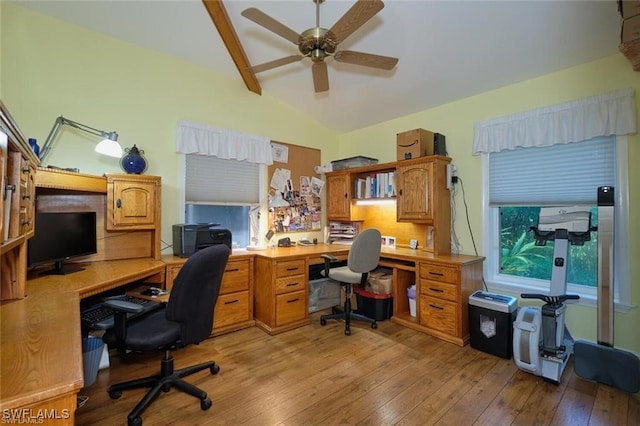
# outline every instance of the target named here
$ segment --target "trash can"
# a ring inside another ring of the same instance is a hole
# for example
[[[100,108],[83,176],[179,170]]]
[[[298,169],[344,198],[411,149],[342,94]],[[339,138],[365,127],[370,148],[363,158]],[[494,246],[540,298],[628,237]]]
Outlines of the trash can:
[[[86,388],[95,382],[102,358],[104,343],[100,337],[89,336],[82,339],[83,364],[84,382],[83,388]]]
[[[473,348],[507,359],[512,357],[513,326],[517,313],[517,299],[513,297],[480,291],[476,291],[469,298],[469,315],[470,343]]]
[[[411,317],[415,317],[417,316],[416,307],[416,288],[415,284],[407,288],[407,292],[408,300],[409,304],[410,314]]]

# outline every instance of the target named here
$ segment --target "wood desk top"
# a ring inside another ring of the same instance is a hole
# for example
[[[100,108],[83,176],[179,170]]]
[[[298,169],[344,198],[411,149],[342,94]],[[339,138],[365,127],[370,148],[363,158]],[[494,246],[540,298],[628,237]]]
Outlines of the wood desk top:
[[[0,305],[0,410],[29,406],[43,409],[46,400],[68,393],[74,396],[84,384],[79,311],[80,299],[162,272],[165,266],[163,262],[145,258],[97,262],[85,265],[86,270],[63,276],[50,275],[33,278],[26,283],[27,295],[24,299],[8,301]]]

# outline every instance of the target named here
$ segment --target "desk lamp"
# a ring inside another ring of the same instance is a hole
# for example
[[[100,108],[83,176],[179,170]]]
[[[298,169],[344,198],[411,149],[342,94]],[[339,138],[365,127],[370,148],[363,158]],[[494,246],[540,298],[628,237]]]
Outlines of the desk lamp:
[[[249,213],[252,233],[252,238],[251,236],[252,243],[247,248],[247,250],[264,250],[268,247],[262,244],[259,244],[258,238],[260,225],[259,224],[260,212],[267,202],[270,209],[288,207],[291,205],[283,197],[281,191],[275,191],[274,195],[269,194],[265,199],[256,206],[251,209]],[[269,235],[266,239],[270,239]]]
[[[111,132],[102,131],[80,123],[73,121],[62,116],[59,116],[56,120],[41,150],[40,157],[41,164],[52,149],[56,138],[62,126],[66,125],[103,138],[96,146],[94,150],[99,153],[105,155],[118,158],[122,157],[123,153],[122,147],[120,145],[117,141],[118,135],[115,131]]]

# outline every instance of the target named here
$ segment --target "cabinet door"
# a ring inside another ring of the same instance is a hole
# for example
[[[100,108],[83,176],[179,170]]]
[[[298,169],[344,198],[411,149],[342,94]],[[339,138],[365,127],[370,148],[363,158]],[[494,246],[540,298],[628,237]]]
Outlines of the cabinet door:
[[[327,176],[326,187],[327,185],[327,215],[329,220],[350,220],[350,204],[351,198],[349,194],[350,185],[348,173],[342,173],[334,175]]]
[[[111,230],[126,229],[154,229],[156,224],[155,211],[156,210],[157,188],[156,182],[116,180],[112,182],[108,196],[108,204],[112,209],[111,219],[107,224],[107,229]]]
[[[433,213],[432,176],[433,164],[430,162],[425,162],[406,165],[399,165],[396,170],[397,188],[397,221],[425,222],[429,222],[433,221]]]

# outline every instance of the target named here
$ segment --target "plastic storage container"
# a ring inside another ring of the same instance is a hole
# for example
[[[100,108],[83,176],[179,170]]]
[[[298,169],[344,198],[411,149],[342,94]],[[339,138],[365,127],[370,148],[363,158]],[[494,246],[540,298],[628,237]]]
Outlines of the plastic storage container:
[[[377,321],[381,321],[390,318],[393,314],[393,299],[392,294],[376,294],[365,290],[358,286],[354,286],[353,290],[356,295],[357,308],[357,312],[374,319]]]
[[[326,278],[322,278],[309,281],[309,313],[317,312],[317,311],[340,305],[341,288],[339,283],[333,280]]]
[[[504,358],[511,359],[513,352],[512,342],[513,338],[513,323],[516,318],[517,310],[517,299],[513,297],[489,293],[481,291],[476,291],[469,298],[469,317],[470,343],[473,348]]]
[[[378,159],[367,157],[361,156],[357,156],[339,160],[331,161],[333,171],[337,171],[352,168],[374,165],[378,163]]]

